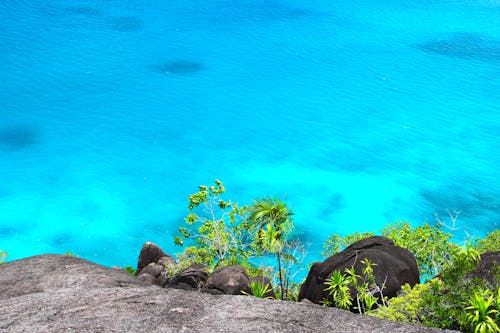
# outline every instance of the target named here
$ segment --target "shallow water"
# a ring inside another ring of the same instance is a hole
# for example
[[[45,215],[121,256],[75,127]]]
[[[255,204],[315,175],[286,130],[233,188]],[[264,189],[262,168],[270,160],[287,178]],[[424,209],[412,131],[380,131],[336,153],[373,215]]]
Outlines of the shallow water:
[[[500,136],[500,1],[352,1],[346,2],[290,0],[187,1],[103,0],[73,1],[1,1],[0,7],[0,249],[8,251],[10,260],[35,254],[71,252],[107,265],[134,264],[143,241],[159,242],[169,252],[177,252],[170,239],[186,213],[186,198],[199,185],[220,178],[226,184],[228,197],[243,204],[263,195],[285,199],[295,211],[295,221],[300,238],[311,242],[310,255],[316,259],[328,234],[379,230],[388,221],[435,222],[435,214],[446,221],[447,209],[462,211],[455,232],[459,241],[467,235],[479,237],[500,226],[499,140]]]

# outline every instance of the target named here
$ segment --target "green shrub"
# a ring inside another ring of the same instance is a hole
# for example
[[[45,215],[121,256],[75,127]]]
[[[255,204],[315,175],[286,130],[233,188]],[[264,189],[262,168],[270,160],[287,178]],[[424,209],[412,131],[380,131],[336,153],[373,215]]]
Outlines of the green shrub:
[[[495,252],[500,251],[500,230],[497,229],[488,234],[484,239],[479,239],[475,245],[475,249],[480,253],[491,252]]]
[[[467,274],[476,267],[479,260],[479,254],[470,244],[466,247],[461,249],[447,268],[442,271],[439,277],[430,280],[423,284],[411,288],[407,285],[402,287],[402,295],[389,300],[388,304],[368,313],[370,315],[391,320],[402,321],[419,322],[427,326],[432,326],[447,329],[453,329],[465,332],[495,332],[491,323],[499,320],[497,306],[498,296],[494,297],[492,288],[485,280],[465,278]],[[493,284],[498,289],[500,277],[499,272],[493,274]]]
[[[4,251],[0,250],[0,264],[4,264],[5,262],[5,258],[8,257],[8,253]]]
[[[451,242],[452,234],[443,231],[441,224],[431,225],[427,223],[417,227],[412,227],[408,222],[399,222],[386,226],[382,231],[382,235],[393,240],[396,245],[410,250],[414,255],[418,264],[421,277],[425,280],[432,278],[451,265],[453,258],[460,250],[459,246]]]
[[[498,325],[498,304],[500,301],[498,297],[500,294],[500,289],[497,290],[497,297],[496,301],[493,294],[487,289],[475,289],[472,296],[469,300],[469,306],[465,308],[466,312],[467,323],[470,329],[474,329],[474,333],[500,332],[500,329]]]
[[[390,299],[387,304],[369,312],[368,314],[375,317],[401,322],[421,322],[425,316],[425,310],[427,306],[426,301],[430,301],[423,296],[428,293],[431,286],[431,282],[423,284],[416,284],[413,288],[408,284],[403,285],[401,291],[400,290],[401,295]],[[435,283],[440,283],[440,280],[436,280]]]
[[[361,275],[356,274],[354,267],[347,269],[342,273],[337,270],[333,271],[329,278],[325,282],[327,287],[323,290],[328,291],[328,297],[321,302],[323,306],[334,306],[343,309],[355,309],[361,314],[368,312],[376,306],[379,306],[378,302],[379,298],[374,295],[382,295],[382,288],[376,284],[373,272],[373,267],[377,265],[373,263],[367,258],[361,261],[364,266]],[[382,303],[385,304],[385,300],[381,298]]]
[[[126,266],[125,269],[126,272],[131,275],[134,276],[136,275],[136,269],[131,266]]]
[[[369,232],[364,232],[360,233],[356,232],[356,233],[349,235],[345,236],[341,236],[337,234],[330,235],[325,242],[324,247],[322,254],[325,256],[329,256],[337,253],[342,251],[348,246],[360,240],[374,236],[376,234]]]

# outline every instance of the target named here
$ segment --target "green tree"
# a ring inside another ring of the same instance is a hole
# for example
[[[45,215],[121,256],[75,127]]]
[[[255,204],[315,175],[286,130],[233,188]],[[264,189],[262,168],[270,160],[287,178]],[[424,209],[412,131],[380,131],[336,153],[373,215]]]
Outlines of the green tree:
[[[214,269],[222,264],[226,265],[241,264],[245,263],[250,254],[250,236],[245,219],[247,208],[238,206],[235,202],[224,200],[220,197],[225,193],[225,187],[221,181],[215,180],[214,185],[210,186],[201,185],[198,192],[191,194],[188,199],[189,203],[188,207],[189,213],[184,220],[187,225],[179,228],[179,234],[174,236],[174,243],[179,246],[183,246],[186,239],[192,241],[182,255],[183,259],[195,263],[203,263]]]
[[[280,282],[281,298],[283,300],[286,296],[282,271],[282,254],[289,234],[293,228],[293,222],[291,217],[293,213],[282,200],[272,198],[256,199],[249,208],[250,213],[249,220],[251,227],[254,233],[254,244],[257,251],[275,254],[277,258],[279,282]]]

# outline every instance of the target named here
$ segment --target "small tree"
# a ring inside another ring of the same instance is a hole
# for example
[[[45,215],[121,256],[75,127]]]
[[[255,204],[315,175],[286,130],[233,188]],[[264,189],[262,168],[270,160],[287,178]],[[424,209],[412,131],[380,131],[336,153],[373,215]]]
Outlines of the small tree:
[[[278,266],[278,272],[281,294],[281,299],[284,299],[285,293],[284,282],[282,272],[282,255],[288,235],[293,228],[293,222],[291,218],[293,212],[289,209],[285,203],[278,199],[268,198],[255,200],[249,208],[250,213],[249,220],[252,229],[255,233],[255,246],[258,251],[265,252],[276,255]]]
[[[188,208],[190,212],[185,219],[187,227],[180,227],[178,235],[174,236],[175,245],[184,246],[184,240],[191,239],[195,244],[186,248],[183,254],[184,259],[197,263],[205,263],[214,269],[222,263],[231,265],[244,263],[248,259],[250,247],[248,243],[249,237],[248,227],[244,218],[247,212],[246,207],[239,207],[237,203],[223,200],[219,197],[225,192],[225,188],[221,181],[215,180],[214,185],[210,186],[200,185],[198,191],[188,197],[189,204]]]

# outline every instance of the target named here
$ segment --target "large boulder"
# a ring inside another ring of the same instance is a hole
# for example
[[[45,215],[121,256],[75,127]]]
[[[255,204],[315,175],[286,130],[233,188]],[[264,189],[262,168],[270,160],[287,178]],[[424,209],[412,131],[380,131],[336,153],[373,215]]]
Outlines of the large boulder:
[[[174,277],[172,281],[169,285],[169,287],[181,289],[186,290],[191,290],[198,289],[205,284],[208,278],[208,267],[203,264],[196,264],[179,273],[178,275]]]
[[[301,303],[266,300],[245,296],[214,295],[146,285],[124,271],[107,268],[76,257],[55,255],[44,255],[11,262],[0,266],[0,333],[40,332],[193,332],[381,332],[422,333],[441,332],[441,330],[408,323],[397,323],[371,317],[361,317],[342,310]]]
[[[249,286],[250,280],[246,271],[242,266],[225,266],[213,272],[209,277],[203,290],[213,294],[220,294],[239,295],[243,292],[250,293],[250,289]]]
[[[151,242],[147,242],[143,244],[143,245],[139,255],[136,273],[136,275],[139,275],[143,269],[147,266],[152,263],[159,264],[165,266],[169,263],[175,264],[175,259],[169,255],[164,252],[159,246]]]
[[[171,256],[167,254],[157,245],[147,241],[143,246],[139,255],[136,273],[137,277],[144,282],[157,285],[163,287],[167,284],[167,278],[166,269],[171,265],[175,265],[176,263],[175,259]]]
[[[412,286],[419,283],[419,273],[417,263],[412,253],[408,250],[394,245],[393,241],[384,237],[375,236],[358,241],[345,249],[345,250],[326,259],[325,261],[313,264],[305,281],[301,287],[299,294],[299,301],[305,298],[315,303],[319,303],[328,297],[325,281],[330,277],[333,271],[337,270],[342,272],[353,267],[358,275],[362,275],[362,271],[365,266],[360,262],[366,258],[373,263],[375,281],[378,286],[384,286],[382,294],[377,296],[386,296],[390,298],[396,296],[402,285],[407,283]],[[354,294],[353,289],[350,294]]]

